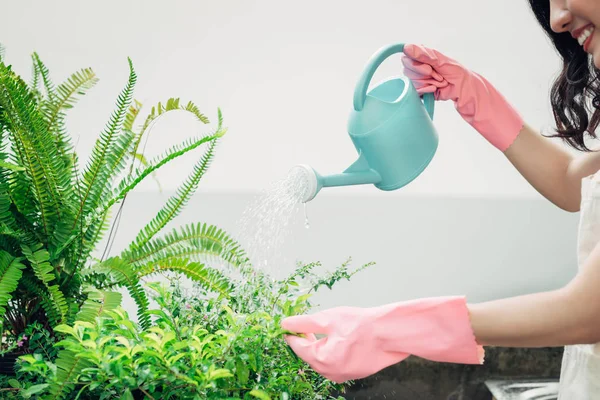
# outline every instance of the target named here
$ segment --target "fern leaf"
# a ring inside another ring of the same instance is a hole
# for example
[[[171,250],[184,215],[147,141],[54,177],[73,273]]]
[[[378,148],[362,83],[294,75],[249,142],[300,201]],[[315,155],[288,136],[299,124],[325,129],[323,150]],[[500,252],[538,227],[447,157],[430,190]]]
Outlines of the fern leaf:
[[[0,43],[0,62],[3,62],[5,55],[5,50],[4,46]]]
[[[57,368],[55,377],[49,388],[51,395],[44,398],[54,400],[65,399],[69,393],[73,391],[75,387],[75,383],[78,377],[84,369],[92,366],[92,363],[88,359],[84,358],[70,350],[64,349],[59,352],[55,363]]]
[[[113,113],[106,127],[98,139],[93,150],[91,159],[86,168],[83,178],[83,191],[81,204],[75,218],[73,229],[77,226],[79,219],[87,215],[97,207],[106,186],[110,184],[111,176],[108,175],[107,166],[107,156],[117,137],[122,128],[126,113],[132,100],[133,90],[136,83],[137,79],[131,60],[127,60],[129,61],[130,72],[127,84],[120,94],[117,100],[116,109]]]
[[[9,125],[9,132],[12,137],[14,145],[18,158],[18,164],[24,167],[27,172],[23,175],[16,175],[22,178],[19,182],[26,188],[31,187],[34,199],[37,204],[37,210],[23,210],[25,215],[40,214],[42,230],[47,237],[60,215],[61,207],[61,196],[62,192],[57,181],[57,176],[60,171],[52,138],[48,133],[34,97],[20,77],[15,76],[9,68],[5,68],[0,63],[0,102]]]
[[[125,252],[120,256],[137,266],[153,262],[157,262],[171,258],[188,258],[194,261],[209,262],[213,259],[218,259],[224,261],[230,265],[237,267],[248,262],[248,258],[241,245],[217,226],[198,223],[196,224],[186,225],[169,233],[162,238],[155,238],[149,241],[145,245],[130,252]]]
[[[30,269],[26,269],[20,281],[20,287],[24,288],[27,293],[32,293],[39,301],[48,318],[48,320],[52,322],[56,321],[60,321],[61,317],[59,312],[55,306],[53,300],[45,287],[33,274]],[[59,324],[52,324],[55,326]]]
[[[154,263],[149,263],[138,270],[138,275],[142,277],[154,274],[163,271],[174,271],[185,274],[190,279],[198,283],[205,289],[225,297],[229,297],[233,286],[229,280],[221,273],[214,269],[207,267],[203,264],[195,262],[190,262],[186,259],[176,259],[174,258],[163,261]]]
[[[127,113],[123,127],[124,130],[129,131],[134,131],[134,125],[138,115],[142,107],[142,103],[137,100],[134,100]]]
[[[22,167],[18,165],[0,160],[0,168],[7,169],[13,171],[25,171],[25,168]]]
[[[33,61],[37,68],[42,79],[48,98],[51,100],[55,97],[55,90],[54,86],[50,77],[49,71],[45,65],[41,60],[38,54],[34,52],[32,56]]]
[[[69,308],[66,300],[58,285],[54,285],[50,284],[55,280],[54,270],[52,266],[49,262],[50,256],[48,252],[42,248],[42,244],[32,248],[23,244],[22,249],[23,253],[29,262],[37,278],[43,283],[51,297],[54,307],[60,316],[60,320],[51,321],[55,326],[65,320]]]
[[[134,132],[124,130],[112,147],[107,158],[108,168],[107,176],[113,177],[118,175],[126,166],[127,161],[127,157],[130,153],[132,144],[135,137]],[[84,234],[84,245],[83,254],[88,254],[95,249],[98,243],[102,238],[107,226],[103,223],[106,221],[105,217],[110,210],[107,210],[104,216],[92,221],[89,227]],[[104,187],[104,193],[101,199],[106,199],[110,198],[110,191],[113,187],[109,184]]]
[[[148,312],[149,302],[145,293],[139,281],[138,276],[130,264],[118,257],[112,257],[97,265],[92,272],[101,273],[105,273],[121,285],[125,286],[136,303],[138,307],[138,319],[141,326],[145,329],[149,327],[151,322],[150,316]]]
[[[197,120],[205,124],[210,122],[206,116],[200,112],[198,107],[192,102],[188,102],[186,106],[180,106],[180,98],[169,98],[164,106],[160,101],[156,106],[152,107],[150,114],[146,118],[141,130],[134,145],[133,153],[137,156],[140,143],[145,134],[149,131],[149,127],[160,117],[171,111],[185,111],[194,115]],[[130,175],[133,171],[134,163],[131,164]],[[220,123],[216,131],[220,131],[221,127]]]
[[[8,303],[12,297],[12,293],[15,291],[22,276],[22,270],[26,267],[21,263],[21,259],[16,258],[5,251],[0,250],[0,320],[4,317]]]
[[[145,226],[138,234],[134,242],[130,244],[130,249],[135,249],[145,245],[150,240],[159,232],[174,218],[180,213],[196,190],[201,179],[207,170],[214,155],[214,150],[217,142],[215,140],[209,143],[209,147],[206,152],[200,160],[194,167],[193,171],[184,183],[178,189],[175,195],[170,198],[162,209],[157,213],[156,217]]]
[[[205,143],[213,141],[217,139],[218,135],[211,135],[200,139],[186,140],[183,144],[175,146],[167,151],[165,155],[158,160],[152,160],[149,166],[142,169],[136,169],[136,173],[132,176],[125,177],[118,185],[112,198],[98,211],[88,219],[94,220],[105,213],[110,207],[124,199],[126,195],[145,179],[148,176],[166,164],[175,159],[200,146]]]
[[[71,152],[73,147],[70,142],[70,138],[67,134],[64,125],[64,119],[65,115],[63,110],[71,108],[75,105],[78,95],[82,96],[91,88],[96,84],[98,80],[94,72],[88,68],[74,73],[64,82],[57,87],[55,99],[43,103],[43,113],[49,130],[54,137],[58,152],[65,162],[65,168],[69,166],[70,157],[67,153]]]
[[[86,300],[81,307],[81,308],[75,319],[78,321],[88,322],[93,323],[97,317],[102,316],[107,311],[113,310],[120,306],[122,300],[122,296],[120,293],[116,292],[101,291],[90,288],[87,294],[88,296]]]

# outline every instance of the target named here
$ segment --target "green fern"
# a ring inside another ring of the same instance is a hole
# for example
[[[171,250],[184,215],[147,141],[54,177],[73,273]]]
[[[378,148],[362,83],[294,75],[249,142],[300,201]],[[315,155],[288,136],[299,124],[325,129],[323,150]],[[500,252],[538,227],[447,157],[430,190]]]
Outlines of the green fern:
[[[65,167],[69,167],[70,156],[67,153],[71,152],[73,148],[70,142],[70,138],[67,134],[64,123],[64,119],[65,115],[63,110],[73,108],[77,100],[77,96],[82,96],[97,83],[98,79],[90,68],[86,68],[73,74],[64,82],[59,85],[56,90],[57,96],[51,101],[44,102],[43,111],[48,128],[54,135],[56,146],[60,155],[65,162]]]
[[[61,316],[51,296],[46,288],[39,280],[30,269],[25,269],[22,277],[19,283],[19,288],[23,289],[20,291],[27,293],[31,298],[36,300],[42,307],[46,314],[48,321],[52,322],[61,320]],[[52,326],[56,326],[58,324],[52,324]]]
[[[8,68],[0,63],[0,100],[9,124],[9,132],[12,137],[18,160],[17,164],[23,166],[26,171],[24,175],[16,174],[21,178],[19,182],[27,190],[31,184],[31,191],[38,209],[31,209],[19,210],[30,217],[39,211],[44,235],[48,236],[60,213],[60,200],[61,192],[58,186],[55,171],[57,160],[52,138],[46,129],[34,98],[29,91],[27,85]],[[20,197],[27,193],[20,193]],[[29,205],[25,201],[22,205]]]
[[[160,117],[172,111],[190,112],[200,123],[208,124],[209,120],[193,102],[182,103],[177,97],[155,105],[140,125],[135,127],[143,104],[132,99],[137,77],[130,59],[127,84],[117,97],[115,109],[95,144],[89,162],[81,169],[65,122],[67,111],[77,105],[77,100],[96,84],[97,79],[90,68],[81,69],[56,86],[38,54],[33,53],[33,77],[28,84],[0,59],[0,318],[12,328],[12,335],[22,334],[22,321],[38,320],[52,328],[79,319],[88,321],[118,303],[120,295],[110,292],[83,292],[86,283],[100,290],[126,287],[138,306],[138,318],[142,326],[149,327],[148,299],[141,285],[141,277],[161,271],[176,271],[202,283],[208,289],[225,296],[232,284],[220,273],[205,263],[216,261],[236,266],[246,263],[247,258],[239,245],[221,229],[205,224],[189,225],[160,238],[159,234],[187,203],[209,167],[219,138],[225,134],[221,110],[218,110],[218,126],[211,134],[188,140],[169,149],[159,157],[149,160],[139,151],[142,141]],[[190,175],[154,219],[142,229],[128,250],[95,266],[91,256],[109,227],[112,208],[143,180],[171,161],[205,144],[207,145]],[[61,398],[82,366],[75,355],[66,351],[59,356],[58,381],[52,389],[55,398]],[[29,304],[41,310],[33,314],[18,308],[20,304]]]
[[[90,287],[87,292],[87,297],[75,319],[78,321],[93,323],[96,319],[101,316],[107,311],[115,309],[120,306],[122,299],[122,295],[117,292],[100,291]]]
[[[105,129],[101,134],[94,147],[91,159],[86,168],[83,178],[83,185],[84,189],[80,207],[77,213],[73,229],[77,226],[79,219],[87,215],[96,208],[101,200],[107,185],[110,185],[111,179],[107,165],[107,156],[122,128],[126,113],[132,100],[133,90],[137,80],[137,76],[134,70],[132,62],[128,58],[130,70],[129,78],[126,86],[120,94],[117,100],[117,109],[112,115]]]
[[[214,155],[214,150],[217,142],[215,140],[210,142],[207,150],[200,160],[194,167],[193,171],[184,183],[180,186],[175,195],[170,198],[162,209],[157,214],[155,218],[151,221],[140,231],[135,239],[130,245],[131,250],[139,248],[145,245],[172,220],[176,217],[185,206],[194,193],[201,179],[208,168]]]
[[[168,150],[163,156],[157,159],[150,161],[148,166],[144,168],[137,168],[133,176],[125,177],[117,186],[113,193],[113,197],[96,213],[92,215],[90,219],[96,219],[112,206],[124,199],[126,195],[136,187],[148,176],[165,165],[177,158],[195,149],[203,144],[216,140],[221,135],[212,135],[203,137],[199,139],[192,139],[186,140],[183,144],[177,145]]]
[[[221,273],[214,269],[207,267],[203,264],[195,262],[190,262],[186,259],[180,259],[173,258],[159,262],[153,262],[141,267],[138,271],[138,275],[141,277],[152,275],[164,271],[173,271],[182,273],[192,280],[198,283],[205,289],[219,294],[220,296],[229,297],[233,287],[231,282]]]
[[[41,244],[33,248],[23,245],[22,248],[23,253],[29,262],[37,278],[43,283],[51,297],[54,309],[55,309],[60,317],[60,320],[51,321],[52,325],[57,325],[65,320],[67,316],[68,308],[69,308],[66,300],[58,285],[51,285],[55,278],[53,266],[49,262],[50,256],[48,252],[42,248]]]
[[[17,258],[2,250],[0,250],[0,318],[3,318],[6,312],[6,308],[5,308],[12,297],[12,293],[15,291],[22,276],[22,270],[26,267],[21,263],[21,259]]]
[[[138,266],[154,262],[158,262],[173,258],[189,258],[195,261],[202,261],[207,262],[217,259],[236,267],[248,262],[248,258],[241,245],[222,230],[216,226],[203,223],[186,225],[169,233],[162,238],[155,238],[149,241],[144,245],[130,252],[126,251],[120,256],[134,265]]]
[[[119,284],[126,287],[138,307],[138,319],[141,326],[145,329],[149,327],[151,322],[148,312],[149,301],[143,289],[140,284],[139,277],[133,269],[130,264],[118,257],[112,257],[97,265],[92,270],[96,273],[103,273],[109,275]]]
[[[205,115],[200,112],[198,108],[193,102],[189,101],[185,106],[180,106],[180,98],[169,98],[164,105],[160,101],[156,106],[152,107],[150,114],[146,118],[134,147],[134,152],[136,155],[143,136],[148,130],[151,124],[155,123],[158,118],[172,111],[186,111],[192,113],[197,120],[205,124],[211,123]],[[219,123],[218,130],[222,127]],[[218,120],[221,120],[220,116]]]
[[[92,366],[92,364],[88,359],[82,358],[71,350],[66,349],[59,351],[55,364],[56,364],[56,376],[49,388],[50,395],[47,396],[43,399],[50,400],[58,400],[67,398],[67,395],[74,390],[76,379],[83,370]]]
[[[55,89],[52,81],[50,77],[49,70],[41,60],[38,54],[34,52],[32,56],[32,59],[36,69],[37,69],[37,73],[41,77],[49,100],[53,100],[55,96]]]
[[[137,100],[134,100],[132,105],[130,105],[129,109],[125,118],[123,129],[126,131],[134,131],[134,125],[137,118],[142,108],[142,103]]]

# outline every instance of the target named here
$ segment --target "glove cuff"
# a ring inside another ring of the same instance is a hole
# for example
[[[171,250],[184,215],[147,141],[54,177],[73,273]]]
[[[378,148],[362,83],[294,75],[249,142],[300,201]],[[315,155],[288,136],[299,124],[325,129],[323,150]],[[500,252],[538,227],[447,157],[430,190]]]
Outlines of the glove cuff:
[[[478,344],[472,327],[469,310],[464,295],[454,297],[444,297],[428,298],[392,304],[381,308],[374,324],[375,335],[382,343],[382,347],[385,351],[406,353],[433,361],[466,364],[483,364],[485,355],[484,347]]]

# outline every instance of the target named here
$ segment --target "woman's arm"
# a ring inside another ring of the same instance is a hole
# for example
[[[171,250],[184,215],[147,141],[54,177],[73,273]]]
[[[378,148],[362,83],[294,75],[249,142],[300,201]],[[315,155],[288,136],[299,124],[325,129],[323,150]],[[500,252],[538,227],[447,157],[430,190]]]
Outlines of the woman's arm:
[[[472,326],[479,344],[486,346],[521,347],[548,347],[575,344],[592,344],[600,341],[600,245],[597,245],[576,277],[566,286],[558,290],[469,305]]]
[[[564,149],[536,132],[526,124],[513,143],[504,153],[508,159],[528,182],[541,194],[557,206],[567,211],[574,212],[579,212],[581,183],[581,179],[596,172],[600,169],[600,153],[591,153],[575,158]]]

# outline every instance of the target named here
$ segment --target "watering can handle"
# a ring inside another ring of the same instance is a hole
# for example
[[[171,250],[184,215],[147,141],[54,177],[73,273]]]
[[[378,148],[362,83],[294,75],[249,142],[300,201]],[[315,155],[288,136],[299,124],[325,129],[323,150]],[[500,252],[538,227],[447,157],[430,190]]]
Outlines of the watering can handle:
[[[368,87],[373,76],[376,70],[386,58],[396,53],[402,53],[404,49],[404,44],[401,43],[382,47],[371,57],[358,82],[354,94],[354,109],[357,111],[361,111],[364,106]],[[431,119],[433,119],[435,99],[433,93],[425,93],[423,96],[424,105]]]

